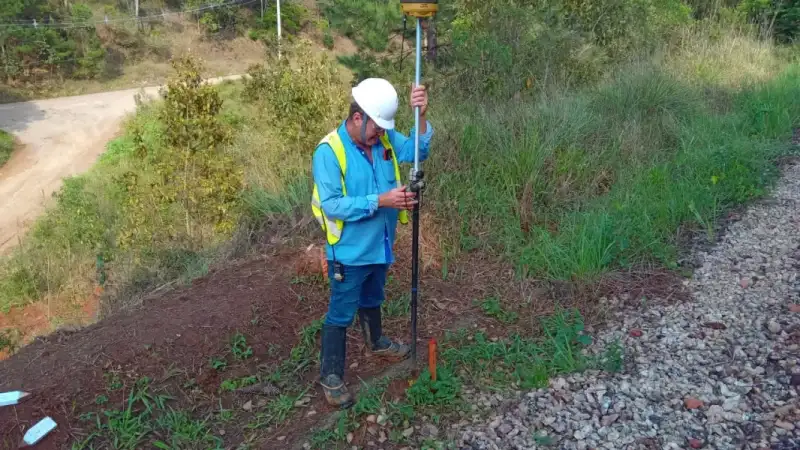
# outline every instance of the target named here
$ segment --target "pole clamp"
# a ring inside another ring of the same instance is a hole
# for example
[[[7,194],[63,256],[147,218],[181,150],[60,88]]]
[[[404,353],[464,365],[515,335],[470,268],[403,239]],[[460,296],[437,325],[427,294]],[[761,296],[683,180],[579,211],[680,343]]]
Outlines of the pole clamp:
[[[411,168],[409,178],[410,182],[407,190],[411,192],[416,192],[418,193],[423,191],[425,187],[424,176],[423,170],[416,170],[413,168]]]

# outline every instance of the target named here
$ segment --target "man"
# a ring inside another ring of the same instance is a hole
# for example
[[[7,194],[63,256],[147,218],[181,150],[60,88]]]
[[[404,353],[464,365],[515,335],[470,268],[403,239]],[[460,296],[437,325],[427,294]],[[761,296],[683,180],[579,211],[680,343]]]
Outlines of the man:
[[[362,81],[352,90],[353,100],[348,117],[317,146],[313,158],[314,194],[312,208],[327,237],[326,249],[331,293],[322,333],[322,349],[320,381],[328,402],[334,406],[348,407],[354,402],[343,381],[346,349],[346,330],[357,314],[368,351],[372,354],[398,360],[408,356],[410,348],[383,335],[381,325],[381,313],[387,270],[394,261],[393,250],[397,222],[408,223],[408,212],[416,202],[414,193],[401,184],[398,162],[414,162],[414,129],[408,137],[395,130],[394,117],[398,108],[398,94],[388,80],[373,78]],[[433,131],[426,118],[428,97],[423,85],[412,89],[411,108],[420,107],[420,161],[426,160]]]

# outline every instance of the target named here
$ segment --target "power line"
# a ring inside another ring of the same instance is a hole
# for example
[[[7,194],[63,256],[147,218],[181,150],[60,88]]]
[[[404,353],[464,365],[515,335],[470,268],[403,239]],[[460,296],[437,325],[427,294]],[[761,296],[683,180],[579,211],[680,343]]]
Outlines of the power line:
[[[23,28],[48,28],[61,29],[84,28],[97,25],[125,22],[145,21],[156,18],[162,18],[174,15],[199,12],[219,8],[231,6],[242,6],[255,3],[261,0],[251,0],[243,1],[239,0],[226,3],[218,4],[210,4],[194,9],[179,11],[175,11],[139,17],[132,16],[112,19],[106,19],[99,21],[73,22],[66,22],[56,23],[52,22],[44,23],[38,23],[35,18],[31,22],[20,23],[10,22],[4,23],[0,23],[0,28],[22,27]]]

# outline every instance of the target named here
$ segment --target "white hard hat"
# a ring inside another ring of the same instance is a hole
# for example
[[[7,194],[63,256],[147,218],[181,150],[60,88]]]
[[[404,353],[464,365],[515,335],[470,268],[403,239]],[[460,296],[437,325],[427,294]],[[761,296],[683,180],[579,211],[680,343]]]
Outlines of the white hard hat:
[[[380,127],[386,130],[394,129],[395,125],[394,117],[398,108],[398,96],[396,90],[389,81],[379,78],[369,78],[364,80],[352,89],[352,93],[354,100],[365,113]]]

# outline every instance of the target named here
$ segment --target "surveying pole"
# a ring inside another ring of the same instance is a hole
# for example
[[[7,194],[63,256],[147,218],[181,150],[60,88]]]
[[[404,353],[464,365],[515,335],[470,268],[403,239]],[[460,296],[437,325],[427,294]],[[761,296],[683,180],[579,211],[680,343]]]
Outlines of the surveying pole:
[[[422,192],[424,188],[424,173],[419,167],[419,143],[420,107],[415,107],[414,165],[410,173],[410,181],[408,189],[417,194],[417,203],[413,206],[412,219],[412,253],[411,308],[411,353],[412,363],[415,367],[417,363],[417,318],[419,275],[419,225],[420,219],[419,210],[422,199]],[[416,61],[415,86],[420,86],[421,70],[421,20],[433,17],[438,10],[437,0],[430,1],[408,0],[401,0],[401,7],[404,15],[416,18]]]
[[[278,56],[279,60],[281,57],[281,17],[280,4],[280,0],[276,0],[276,9],[277,31]]]

